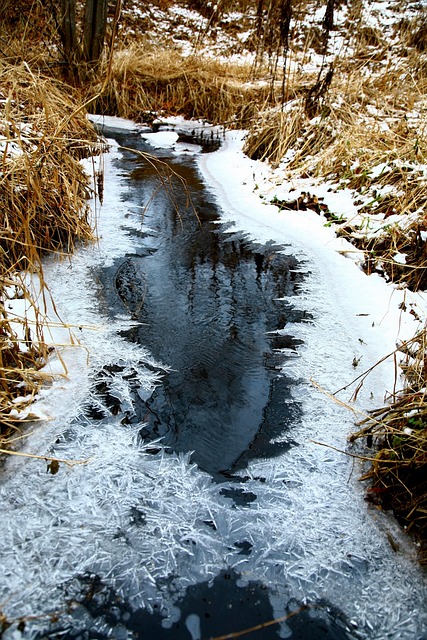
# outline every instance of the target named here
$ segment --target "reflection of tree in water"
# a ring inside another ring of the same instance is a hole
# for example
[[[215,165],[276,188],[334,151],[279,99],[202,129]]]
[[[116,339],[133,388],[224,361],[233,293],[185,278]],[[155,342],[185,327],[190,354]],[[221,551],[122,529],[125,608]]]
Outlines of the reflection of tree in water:
[[[292,271],[298,267],[296,260],[279,252],[280,247],[254,245],[225,225],[218,225],[218,212],[211,196],[204,191],[192,166],[180,165],[179,172],[187,181],[199,219],[186,206],[186,197],[176,192],[175,205],[162,193],[154,195],[153,167],[134,172],[134,187],[144,201],[150,203],[144,218],[145,225],[156,231],[156,252],[134,259],[136,272],[143,272],[146,294],[139,318],[142,324],[138,331],[139,339],[152,353],[154,358],[171,367],[172,371],[166,375],[147,403],[150,421],[141,434],[146,438],[162,436],[166,444],[179,451],[194,451],[194,459],[203,468],[214,473],[229,469],[251,447],[251,454],[274,455],[290,444],[270,445],[270,439],[280,437],[299,416],[299,407],[291,403],[290,390],[291,382],[278,374],[285,357],[276,358],[274,367],[266,366],[266,355],[273,351],[267,333],[283,328],[286,322],[286,306],[280,298],[293,293]]]

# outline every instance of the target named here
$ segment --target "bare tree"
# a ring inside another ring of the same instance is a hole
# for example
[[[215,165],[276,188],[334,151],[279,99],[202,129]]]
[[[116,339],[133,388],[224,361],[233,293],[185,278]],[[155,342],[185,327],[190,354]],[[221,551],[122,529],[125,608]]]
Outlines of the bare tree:
[[[107,0],[86,0],[85,9],[83,29],[83,55],[84,61],[90,63],[97,62],[101,56],[104,45],[107,21]]]
[[[78,49],[76,31],[76,13],[75,0],[61,0],[61,19],[59,25],[59,30],[64,52],[64,56],[67,61],[71,61],[74,56],[75,56]]]
[[[76,0],[60,0],[60,12],[58,21],[58,29],[62,44],[65,61],[71,69],[82,62],[93,66],[98,62],[103,50],[106,31],[108,0],[86,0],[80,26],[77,20]]]

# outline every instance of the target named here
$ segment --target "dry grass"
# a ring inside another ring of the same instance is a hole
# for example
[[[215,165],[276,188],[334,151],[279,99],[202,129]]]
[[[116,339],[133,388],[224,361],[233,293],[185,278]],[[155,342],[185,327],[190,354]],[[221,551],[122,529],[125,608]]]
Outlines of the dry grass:
[[[46,251],[72,252],[76,242],[89,240],[94,237],[87,210],[88,182],[79,160],[94,149],[96,138],[94,131],[84,116],[76,112],[72,101],[61,86],[49,80],[33,74],[25,64],[18,67],[2,63],[0,67],[0,98],[2,109],[0,124],[0,208],[2,215],[0,235],[0,420],[2,425],[0,433],[4,438],[7,427],[16,426],[15,409],[21,409],[30,404],[34,394],[44,377],[39,370],[46,360],[47,350],[42,333],[43,295],[36,301],[21,275],[24,271],[36,273],[43,287],[41,259]],[[8,300],[12,298],[20,298],[22,308],[26,307],[27,312],[20,318],[9,312]]]
[[[51,46],[52,41],[56,38],[55,34],[56,26],[51,7],[43,0],[20,0],[18,4],[13,0],[3,0],[0,4],[0,58],[10,64],[19,64],[25,60],[33,65],[38,63],[45,64],[58,64],[56,47]]]
[[[294,169],[301,173],[306,173],[305,165],[307,160],[311,160],[321,149],[327,146],[329,123],[320,123],[312,124],[305,114],[303,99],[299,98],[290,103],[284,111],[279,107],[273,108],[268,111],[263,111],[259,119],[250,132],[246,139],[244,151],[251,158],[270,162],[275,168],[281,163],[288,151],[292,151],[293,156],[288,165],[288,169]]]
[[[42,329],[43,321],[39,308],[30,292],[23,277],[17,273],[12,276],[7,273],[0,278],[0,418],[1,422],[0,437],[0,448],[4,448],[10,439],[11,433],[20,432],[19,425],[24,414],[26,420],[31,419],[31,414],[26,411],[32,402],[35,394],[41,383],[48,377],[40,371],[48,355],[48,349],[44,342]],[[20,300],[20,307],[26,310],[21,315],[11,312],[8,303],[11,298]]]
[[[196,57],[184,58],[174,51],[153,49],[139,44],[116,52],[113,59],[109,82],[91,108],[96,112],[114,114],[141,121],[150,121],[154,115],[169,114],[178,114],[190,118],[203,118],[212,123],[226,123],[230,125],[249,126],[261,103],[265,101],[268,92],[265,87],[257,87],[248,82],[250,71],[249,67],[221,63]],[[101,89],[101,84],[93,89],[95,92]]]
[[[372,412],[370,417],[363,420],[359,425],[361,429],[351,437],[352,442],[363,437],[369,447],[377,450],[376,457],[370,468],[361,479],[371,481],[366,498],[381,508],[392,509],[410,534],[420,543],[420,562],[427,564],[427,403],[426,394],[427,360],[427,327],[400,348],[404,357],[401,364],[406,380],[406,387],[394,396],[390,403]]]
[[[2,209],[7,213],[1,240],[7,243],[8,267],[22,260],[20,246],[24,247],[29,261],[33,262],[33,256],[28,255],[28,247],[34,247],[36,256],[40,256],[40,249],[73,249],[74,238],[83,239],[92,237],[87,217],[86,199],[88,180],[78,160],[92,154],[97,144],[96,134],[84,114],[77,110],[70,94],[70,89],[31,72],[26,64],[20,66],[0,65],[0,100],[2,104],[2,118],[0,122],[0,135],[2,140],[1,189]]]
[[[359,214],[355,220],[347,220],[337,232],[366,252],[366,270],[370,273],[375,270],[384,272],[392,282],[405,282],[412,290],[427,289],[427,251],[423,236],[427,229],[427,177],[423,166],[427,155],[427,122],[424,97],[424,85],[417,85],[413,82],[395,98],[388,93],[389,77],[381,91],[388,97],[374,105],[369,97],[379,94],[378,78],[370,83],[360,80],[356,73],[352,78],[338,78],[324,103],[321,115],[311,119],[306,114],[303,97],[288,104],[284,112],[279,107],[263,113],[247,138],[244,150],[251,158],[269,160],[273,166],[278,166],[289,151],[285,177],[289,179],[300,177],[328,180],[336,184],[336,188],[350,188]],[[383,219],[374,232],[369,229],[372,216]],[[406,254],[406,264],[397,263],[394,258],[399,253]]]

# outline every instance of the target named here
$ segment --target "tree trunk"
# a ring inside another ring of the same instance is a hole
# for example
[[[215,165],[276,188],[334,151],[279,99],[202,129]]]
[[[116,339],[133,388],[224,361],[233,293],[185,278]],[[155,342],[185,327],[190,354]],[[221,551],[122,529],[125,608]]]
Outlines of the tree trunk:
[[[84,60],[89,63],[96,63],[99,59],[102,53],[106,29],[107,19],[107,4],[108,0],[86,0],[83,30],[83,42]]]
[[[60,35],[64,51],[64,55],[68,64],[77,62],[80,57],[80,49],[78,45],[76,30],[76,0],[61,0]]]

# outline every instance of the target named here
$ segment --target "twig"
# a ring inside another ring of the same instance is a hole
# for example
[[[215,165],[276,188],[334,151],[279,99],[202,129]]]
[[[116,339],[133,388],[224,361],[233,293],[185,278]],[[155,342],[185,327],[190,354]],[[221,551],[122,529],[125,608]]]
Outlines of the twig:
[[[88,463],[92,459],[88,458],[84,460],[68,460],[56,458],[54,457],[44,456],[33,454],[29,454],[21,452],[15,452],[0,448],[0,453],[17,456],[56,462],[65,464],[71,467],[78,465],[83,465]]]
[[[375,456],[374,458],[357,454],[351,453],[347,451],[340,449],[329,444],[313,440],[308,440],[314,444],[328,448],[329,448],[335,451],[343,454],[350,457],[362,460],[372,462],[377,462],[379,461]],[[396,462],[394,461],[381,459],[381,463],[389,463],[395,466]]]
[[[357,381],[361,379],[362,383],[364,380],[372,370],[389,358],[396,355],[400,351],[408,347],[412,343],[416,342],[424,335],[424,329],[418,333],[412,338],[405,341],[401,344],[394,350],[388,354],[384,356],[376,363],[362,373],[347,384],[334,392],[334,395],[342,391],[347,389]]]
[[[210,638],[210,640],[228,640],[228,639],[240,637],[249,633],[260,630],[278,623],[286,621],[302,612],[309,608],[309,605],[304,605],[296,611],[286,615],[257,625],[237,632],[233,632],[229,634],[218,636],[214,638]]]

